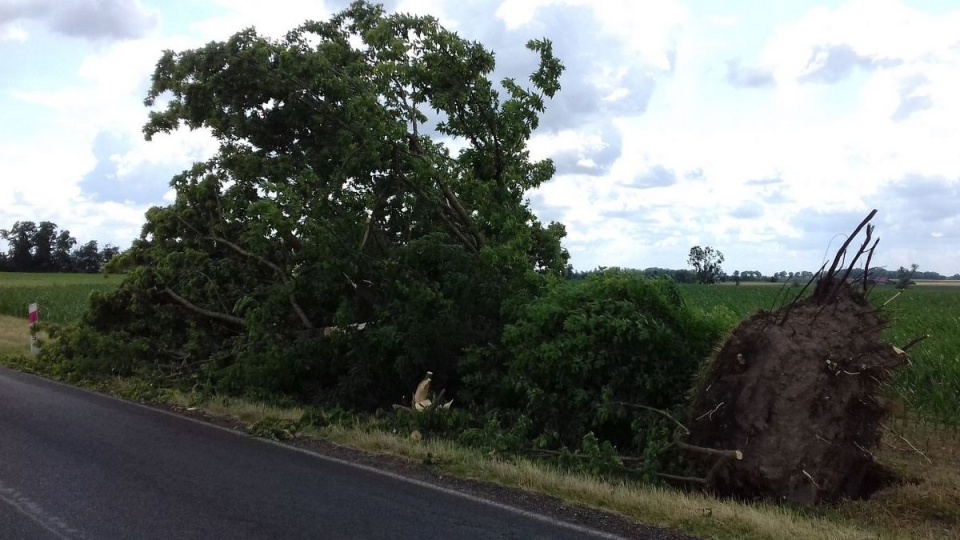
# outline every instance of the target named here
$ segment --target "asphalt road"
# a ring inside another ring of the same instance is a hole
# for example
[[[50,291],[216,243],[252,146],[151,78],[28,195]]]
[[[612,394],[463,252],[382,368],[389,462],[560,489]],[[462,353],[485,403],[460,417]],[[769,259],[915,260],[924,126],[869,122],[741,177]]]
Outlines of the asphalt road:
[[[292,539],[502,538],[536,539],[610,538],[604,535],[413,482],[278,445],[173,415],[0,368],[0,539],[172,539],[176,538],[231,539]]]

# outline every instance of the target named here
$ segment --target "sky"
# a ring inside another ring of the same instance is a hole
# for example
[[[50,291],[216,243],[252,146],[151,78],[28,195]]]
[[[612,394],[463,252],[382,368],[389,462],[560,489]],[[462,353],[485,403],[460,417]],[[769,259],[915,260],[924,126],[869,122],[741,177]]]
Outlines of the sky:
[[[561,86],[528,146],[534,158],[552,158],[558,169],[554,179],[527,195],[540,220],[564,222],[572,265],[582,271],[602,266],[684,268],[691,245],[713,246],[725,255],[724,270],[816,271],[871,209],[878,208],[875,236],[881,240],[873,263],[892,269],[912,264],[950,276],[960,271],[960,5],[953,0],[754,1],[674,0],[402,0],[383,3],[388,10],[433,15],[449,28],[495,52],[498,63],[494,76],[527,79],[537,60],[523,45],[531,38],[547,37],[566,68]],[[263,35],[278,37],[308,19],[322,20],[346,6],[344,2],[305,0],[0,0],[0,229],[20,220],[52,221],[78,238],[127,247],[139,234],[147,208],[173,202],[170,177],[215,153],[217,144],[204,131],[180,131],[145,142],[141,131],[149,113],[143,102],[161,51],[195,48],[253,26]]]

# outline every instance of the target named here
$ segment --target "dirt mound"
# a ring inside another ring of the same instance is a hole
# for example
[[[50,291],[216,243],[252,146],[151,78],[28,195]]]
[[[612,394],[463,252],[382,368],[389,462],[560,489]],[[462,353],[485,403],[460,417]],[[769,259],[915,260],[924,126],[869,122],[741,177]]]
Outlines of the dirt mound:
[[[707,487],[720,494],[745,498],[762,498],[797,504],[835,501],[841,497],[864,498],[893,479],[875,462],[871,452],[879,442],[878,427],[887,412],[879,393],[881,386],[895,370],[908,362],[906,354],[881,340],[880,334],[886,323],[884,315],[866,300],[866,281],[854,284],[847,279],[850,273],[836,268],[845,252],[845,244],[828,273],[822,273],[813,295],[772,312],[761,312],[741,323],[722,346],[698,388],[690,413],[688,442],[696,446],[742,451],[743,460],[720,459],[707,474]],[[873,227],[867,227],[867,239],[851,266],[866,250]]]

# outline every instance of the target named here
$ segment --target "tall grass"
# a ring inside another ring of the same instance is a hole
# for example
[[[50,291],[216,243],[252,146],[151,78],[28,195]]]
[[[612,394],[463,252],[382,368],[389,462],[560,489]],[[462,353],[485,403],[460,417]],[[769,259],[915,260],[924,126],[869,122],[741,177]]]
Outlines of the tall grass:
[[[900,372],[892,388],[904,401],[906,406],[922,420],[944,423],[956,427],[960,426],[960,287],[923,286],[911,288],[894,298],[898,291],[891,288],[875,288],[871,294],[871,301],[878,306],[890,301],[884,308],[890,316],[890,326],[882,336],[891,344],[902,347],[918,335],[929,334],[929,338],[910,349],[911,365]],[[689,285],[680,287],[685,299],[690,305],[707,309],[722,305],[742,319],[759,309],[774,309],[786,301],[792,300],[801,290],[797,287],[747,286],[712,286]]]
[[[41,322],[61,324],[78,322],[87,306],[90,294],[94,291],[108,291],[116,289],[122,280],[122,276],[93,274],[32,274],[0,272],[0,314],[24,319],[28,318],[28,305],[36,302],[39,306]]]
[[[876,303],[890,302],[885,308],[889,310],[893,323],[885,333],[885,338],[893,344],[902,347],[916,337],[929,334],[927,339],[910,349],[912,364],[908,369],[902,371],[896,382],[896,388],[909,407],[920,413],[923,419],[945,422],[953,426],[960,426],[960,287],[918,287],[911,289],[891,300],[895,293],[889,290],[876,294],[874,299]]]

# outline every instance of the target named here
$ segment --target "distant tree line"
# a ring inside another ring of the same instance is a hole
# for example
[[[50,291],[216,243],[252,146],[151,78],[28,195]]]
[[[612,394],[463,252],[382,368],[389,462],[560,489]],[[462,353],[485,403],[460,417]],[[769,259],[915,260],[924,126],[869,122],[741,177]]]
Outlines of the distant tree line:
[[[641,275],[651,278],[663,276],[668,276],[677,283],[698,283],[696,271],[689,269],[673,269],[653,267],[642,269],[637,269],[613,267],[598,267],[597,269],[586,271],[578,271],[569,266],[567,274],[568,279],[575,280],[583,280],[590,276],[601,275],[611,270],[617,270],[619,273]],[[724,281],[729,277],[722,273],[718,281]]]
[[[31,221],[18,221],[8,230],[0,230],[0,236],[8,245],[8,251],[4,253],[0,252],[0,271],[17,272],[44,272],[97,273],[107,261],[119,254],[120,249],[107,243],[101,248],[95,239],[77,247],[77,239],[72,236],[68,230],[59,230],[56,224],[45,220],[38,224]]]
[[[813,277],[814,273],[810,271],[781,271],[767,275],[755,270],[738,270],[729,275],[724,272],[719,273],[717,281],[723,282],[732,281],[737,283],[742,282],[760,282],[783,283],[788,282],[805,283]],[[689,269],[675,269],[651,267],[643,269],[618,269],[623,272],[643,275],[649,277],[668,276],[678,283],[698,283],[697,271]],[[903,280],[905,272],[909,273],[911,269],[902,267],[894,270],[877,267],[869,269],[868,278],[876,283],[894,285]],[[912,273],[912,280],[960,280],[960,273],[948,277],[932,271],[916,271]],[[604,267],[588,271],[578,271],[569,265],[567,275],[570,280],[585,279],[589,276],[601,274],[610,268]],[[863,269],[854,269],[851,273],[851,278],[860,279],[863,275]]]

